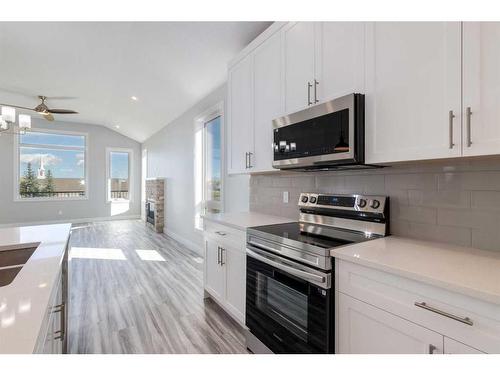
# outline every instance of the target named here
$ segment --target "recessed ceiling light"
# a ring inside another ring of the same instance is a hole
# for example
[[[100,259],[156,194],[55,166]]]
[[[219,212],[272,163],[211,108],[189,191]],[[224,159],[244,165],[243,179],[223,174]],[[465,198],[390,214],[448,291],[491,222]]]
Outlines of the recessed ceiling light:
[[[131,98],[133,101],[137,101],[139,99],[135,96],[131,96]]]
[[[121,127],[119,125],[115,125],[115,128],[118,129]]]

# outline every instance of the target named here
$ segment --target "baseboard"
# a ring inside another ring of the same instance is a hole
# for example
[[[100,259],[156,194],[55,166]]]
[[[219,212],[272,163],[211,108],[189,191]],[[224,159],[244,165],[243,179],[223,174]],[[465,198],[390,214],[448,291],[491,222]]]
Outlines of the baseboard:
[[[188,248],[201,256],[204,256],[203,247],[187,239],[183,236],[173,232],[171,230],[167,230],[166,229],[165,234]]]
[[[75,224],[79,223],[96,222],[103,221],[122,220],[126,220],[139,219],[142,217],[139,215],[128,215],[124,216],[99,217],[89,218],[72,219],[58,220],[42,221],[28,222],[16,223],[0,224],[0,228],[10,227],[39,225],[43,225],[65,223],[70,223]]]

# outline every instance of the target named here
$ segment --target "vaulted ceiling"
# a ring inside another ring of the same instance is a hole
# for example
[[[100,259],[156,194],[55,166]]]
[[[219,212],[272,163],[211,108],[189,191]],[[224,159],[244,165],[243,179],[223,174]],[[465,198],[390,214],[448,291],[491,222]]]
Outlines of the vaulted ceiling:
[[[176,118],[226,80],[228,62],[253,39],[271,24],[267,22],[105,22],[63,23],[49,22],[0,22],[0,103],[10,103],[32,108],[38,104],[37,94],[57,98],[47,100],[48,107],[76,109],[79,115],[55,115],[56,120],[72,121],[107,126],[141,142]]]

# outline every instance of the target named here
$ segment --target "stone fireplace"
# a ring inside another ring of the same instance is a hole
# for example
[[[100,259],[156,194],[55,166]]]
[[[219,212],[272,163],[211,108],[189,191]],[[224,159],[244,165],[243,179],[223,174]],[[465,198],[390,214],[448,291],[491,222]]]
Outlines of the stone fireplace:
[[[165,187],[163,178],[149,178],[146,180],[145,215],[145,219],[146,225],[150,227],[159,233],[162,233],[164,228],[164,195]]]

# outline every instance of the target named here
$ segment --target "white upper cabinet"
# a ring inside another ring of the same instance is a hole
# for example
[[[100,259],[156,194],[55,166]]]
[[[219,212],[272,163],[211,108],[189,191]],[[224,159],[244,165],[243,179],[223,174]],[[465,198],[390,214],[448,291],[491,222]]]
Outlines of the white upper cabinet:
[[[453,157],[461,155],[461,24],[457,22],[380,22],[366,24],[366,45],[365,56],[366,76],[365,121],[366,163],[373,163]]]
[[[311,22],[293,22],[284,27],[283,32],[284,75],[285,95],[285,112],[291,113],[305,108],[310,105],[314,104],[314,70],[315,64],[314,60],[315,54],[315,23]]]
[[[282,72],[282,61],[281,36],[278,32],[256,49],[254,56],[254,110],[255,122],[254,126],[255,136],[255,154],[251,160],[251,172],[256,172],[273,171],[272,162],[273,158],[272,145],[273,139],[272,120],[282,115],[284,111],[284,102]]]
[[[313,90],[315,89],[315,99],[319,102],[327,101],[342,96],[353,93],[364,93],[364,59],[365,37],[365,23],[359,22],[321,22],[316,24],[315,41],[315,80]]]
[[[254,105],[253,101],[254,95],[253,72],[253,55],[248,55],[230,70],[228,79],[229,93],[228,107],[229,111],[228,143],[228,152],[230,159],[228,163],[229,173],[243,173],[249,169],[249,158],[253,155],[254,139]]]
[[[500,91],[500,22],[464,22],[463,27],[463,111],[464,115],[463,140],[463,155],[468,156],[494,154],[500,154],[500,107],[499,103]]]

